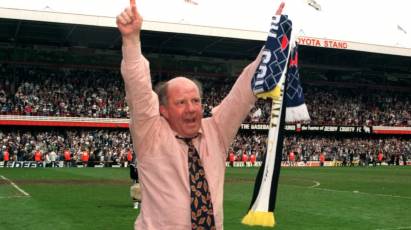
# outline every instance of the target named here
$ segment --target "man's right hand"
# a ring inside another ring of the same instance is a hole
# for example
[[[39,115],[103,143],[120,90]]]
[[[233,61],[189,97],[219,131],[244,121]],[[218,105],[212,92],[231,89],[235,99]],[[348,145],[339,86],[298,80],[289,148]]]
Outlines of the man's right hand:
[[[140,42],[140,33],[142,26],[143,19],[139,13],[138,12],[135,4],[135,0],[130,0],[130,7],[128,7],[121,13],[116,17],[116,23],[118,28],[122,35],[123,39],[123,45],[127,46],[128,45],[136,44]]]

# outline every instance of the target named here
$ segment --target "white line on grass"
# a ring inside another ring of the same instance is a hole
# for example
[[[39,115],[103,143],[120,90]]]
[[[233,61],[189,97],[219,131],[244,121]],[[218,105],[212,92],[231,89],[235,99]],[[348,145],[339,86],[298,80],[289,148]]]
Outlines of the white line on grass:
[[[25,196],[30,196],[30,194],[29,194],[22,189],[13,182],[7,178],[2,175],[0,175],[0,176],[3,180],[7,181],[16,189]]]
[[[411,197],[405,196],[393,195],[387,194],[369,193],[365,192],[361,192],[357,190],[352,191],[340,190],[329,189],[323,188],[319,188],[320,184],[321,186],[320,182],[316,181],[313,180],[314,184],[314,185],[307,187],[310,188],[323,191],[338,192],[342,192],[351,193],[368,195],[372,195],[386,197],[394,198],[407,199],[411,200]],[[411,229],[410,227],[407,228]]]
[[[405,226],[407,227],[401,227],[391,228],[387,228],[375,229],[378,230],[402,230],[411,229],[411,226]]]
[[[316,183],[308,188],[313,188],[317,187],[321,185],[320,182],[316,181],[314,181],[312,182]]]
[[[406,199],[411,200],[411,197],[395,195],[385,194],[371,193],[356,191],[358,190],[353,191],[339,190],[329,189],[313,187],[310,187],[310,188],[323,191],[338,192],[342,192],[351,193],[367,195],[371,195],[384,197],[395,198]]]
[[[0,199],[5,199],[20,198],[24,198],[28,196],[22,195],[15,195],[13,196],[0,196]]]
[[[321,184],[321,183],[317,181],[313,181],[314,183],[315,184],[307,187],[307,186],[294,185],[286,184],[288,186],[293,186],[295,187],[308,188],[323,191],[333,192],[350,193],[358,194],[369,195],[385,197],[393,198],[406,199],[411,200],[411,197],[407,196],[392,195],[388,194],[369,193],[365,192],[361,192],[357,190],[351,191],[343,190],[339,190],[323,188],[319,188],[319,187]]]
[[[410,199],[411,201],[411,197],[394,195],[384,194],[378,194],[372,193],[360,192],[357,190],[352,191],[342,190],[338,190],[322,188],[318,188],[321,184],[320,182],[313,180],[314,184],[314,185],[306,187],[307,186],[291,185],[292,186],[301,187],[305,188],[309,188],[324,191],[334,192],[353,193],[358,194],[371,195],[387,197],[394,198],[406,199]],[[411,230],[411,226],[404,226],[404,227],[384,228],[374,229],[377,230]]]

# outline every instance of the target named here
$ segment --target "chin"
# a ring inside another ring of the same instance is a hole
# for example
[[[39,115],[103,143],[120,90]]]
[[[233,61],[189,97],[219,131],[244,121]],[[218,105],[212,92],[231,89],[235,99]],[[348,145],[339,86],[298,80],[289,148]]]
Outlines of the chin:
[[[187,132],[185,132],[187,136],[191,137],[197,135],[199,131],[199,126],[198,128],[197,127],[195,128],[190,129],[185,131]]]

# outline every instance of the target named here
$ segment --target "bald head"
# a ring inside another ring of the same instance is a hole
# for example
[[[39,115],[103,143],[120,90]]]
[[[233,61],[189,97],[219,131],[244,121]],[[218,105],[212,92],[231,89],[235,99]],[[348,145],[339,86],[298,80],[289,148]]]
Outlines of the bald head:
[[[191,88],[192,89],[196,89],[198,93],[200,96],[201,98],[199,86],[192,80],[185,77],[177,77],[168,81],[167,91],[169,92],[175,90],[187,89]]]
[[[195,86],[197,89],[201,99],[203,94],[202,89],[202,85],[199,81],[195,80],[192,80],[186,77],[179,76],[179,77],[174,78],[166,82],[161,82],[156,85],[155,90],[158,96],[160,105],[167,105],[168,103],[168,95],[169,89],[175,89],[180,87],[178,86],[185,86],[183,87],[190,86]]]
[[[168,122],[171,128],[182,137],[192,137],[197,135],[201,126],[202,113],[201,94],[201,86],[198,85],[193,81],[185,77],[177,77],[161,85],[157,88],[160,104],[160,113]]]
[[[169,88],[173,87],[184,86],[197,87],[195,83],[192,80],[185,77],[180,76],[172,79],[168,81],[168,86]]]

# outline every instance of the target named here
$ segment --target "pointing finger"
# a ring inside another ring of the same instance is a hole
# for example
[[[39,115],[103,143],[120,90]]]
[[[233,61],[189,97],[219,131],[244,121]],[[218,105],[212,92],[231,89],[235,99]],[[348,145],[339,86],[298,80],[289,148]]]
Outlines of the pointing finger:
[[[284,7],[285,5],[284,1],[283,3],[282,1],[278,8],[275,14],[276,15],[281,15]]]
[[[137,11],[136,4],[135,0],[130,0],[130,6],[132,10],[133,17],[136,18],[137,16]]]

